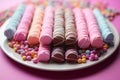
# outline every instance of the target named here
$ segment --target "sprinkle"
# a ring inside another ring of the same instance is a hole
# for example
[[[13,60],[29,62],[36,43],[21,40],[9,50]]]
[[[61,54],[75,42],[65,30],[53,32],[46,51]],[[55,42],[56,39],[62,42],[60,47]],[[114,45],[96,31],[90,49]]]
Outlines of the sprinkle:
[[[105,52],[103,50],[99,50],[100,54],[103,54]]]
[[[86,54],[90,54],[90,50],[86,50],[85,54],[86,52]]]
[[[89,59],[91,61],[93,61],[95,59],[90,56]]]
[[[17,47],[14,47],[14,51],[17,52]]]
[[[79,49],[78,52],[78,54],[81,54],[82,52],[83,51]]]
[[[106,52],[107,52],[107,48],[103,48],[103,51]]]
[[[81,62],[82,64],[82,59],[80,57],[78,60],[79,65]]]
[[[99,56],[98,58],[98,55],[96,55],[94,56],[95,60],[98,60]]]
[[[22,59],[25,60],[28,58],[26,56],[22,56]]]
[[[82,52],[85,53],[87,51],[84,49],[82,49]]]
[[[8,42],[8,44],[10,47],[12,43],[10,42]]]
[[[107,48],[108,50],[109,46],[108,44],[104,44],[103,48]]]
[[[82,62],[85,63],[86,63],[86,58],[82,58]]]
[[[84,56],[83,54],[82,58],[86,58],[85,54]]]
[[[32,59],[31,56],[27,56],[27,60],[31,61],[30,60]]]

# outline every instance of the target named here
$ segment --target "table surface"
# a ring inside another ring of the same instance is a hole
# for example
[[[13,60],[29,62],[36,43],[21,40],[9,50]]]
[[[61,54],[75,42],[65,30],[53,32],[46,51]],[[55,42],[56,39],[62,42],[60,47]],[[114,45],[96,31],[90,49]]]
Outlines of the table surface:
[[[7,79],[14,80],[47,80],[60,79],[64,80],[63,79],[67,80],[66,79],[72,80],[70,79],[75,80],[116,80],[120,79],[120,74],[119,76],[120,72],[120,45],[117,50],[114,53],[114,54],[104,61],[96,65],[85,69],[72,71],[58,72],[48,71],[33,69],[22,65],[14,61],[5,55],[5,54],[0,48],[0,80],[9,80]],[[109,6],[114,8],[118,10],[120,10],[120,0],[104,0],[104,1],[109,3]],[[8,0],[0,0],[1,1],[0,4],[0,8],[5,9],[10,7],[11,6],[15,5],[16,3],[20,3],[21,1],[15,3],[15,0],[10,0],[14,3],[10,4],[9,5],[6,1]],[[120,22],[120,16],[119,16],[117,17],[116,17],[114,21],[113,22],[113,23],[116,27],[120,34],[120,26],[119,28]],[[95,0],[90,0],[93,2],[97,1]],[[103,1],[101,0],[97,0],[98,1]],[[8,4],[6,7],[5,4]]]

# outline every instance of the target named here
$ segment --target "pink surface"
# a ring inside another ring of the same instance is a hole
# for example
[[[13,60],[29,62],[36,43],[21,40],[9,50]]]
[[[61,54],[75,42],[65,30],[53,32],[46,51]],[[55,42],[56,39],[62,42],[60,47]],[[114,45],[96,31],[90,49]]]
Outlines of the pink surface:
[[[80,80],[110,80],[119,80],[120,78],[120,47],[118,47],[118,48],[113,55],[104,61],[96,65],[85,69],[73,71],[65,72],[52,72],[40,70],[36,70],[36,69],[29,68],[20,64],[19,64],[16,62],[7,57],[4,52],[0,49],[0,80],[48,80],[53,79],[51,80],[56,79],[67,79],[71,80],[69,79],[75,80],[73,79]],[[109,2],[109,6],[113,7],[119,10],[120,10],[120,4],[119,6],[120,0],[106,0],[104,1]],[[120,26],[119,28],[120,22],[120,16],[118,16],[113,22],[114,26],[115,25],[119,32],[120,34]],[[0,9],[1,7],[2,1],[1,3],[0,1]],[[90,0],[93,1],[97,1],[95,0]],[[2,5],[2,7],[4,6],[6,5]],[[7,1],[5,0],[2,2]]]
[[[5,11],[3,10],[7,9],[17,6],[17,4],[22,3],[20,2],[28,1],[26,0],[0,0],[0,11]]]

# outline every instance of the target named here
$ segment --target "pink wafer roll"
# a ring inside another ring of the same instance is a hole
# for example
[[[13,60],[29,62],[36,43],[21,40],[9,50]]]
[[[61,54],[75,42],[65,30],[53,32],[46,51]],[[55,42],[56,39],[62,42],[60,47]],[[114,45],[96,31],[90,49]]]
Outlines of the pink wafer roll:
[[[26,8],[20,23],[14,35],[14,39],[18,41],[25,40],[27,36],[29,28],[30,25],[33,17],[35,8],[34,5],[31,4],[26,7],[28,8]]]
[[[78,39],[78,46],[81,48],[88,48],[90,44],[90,42],[88,34],[88,30],[87,25],[85,21],[84,15],[81,9],[79,8],[74,8],[73,12],[74,12],[75,19],[77,31]]]
[[[43,21],[42,31],[41,32],[40,39],[39,39],[41,44],[45,45],[49,45],[52,41],[52,36],[53,26],[54,12],[53,7],[49,6],[47,7],[46,7],[45,11],[45,15]]]
[[[33,45],[39,43],[39,39],[41,31],[41,27],[44,14],[43,9],[41,9],[38,7],[37,6],[34,14],[34,16],[33,21],[29,32],[28,37],[27,39],[29,44]]]
[[[37,62],[41,61],[42,62],[48,62],[50,59],[50,46],[48,45],[44,45],[40,44],[38,52],[38,56],[32,60],[37,63]]]
[[[94,47],[98,48],[102,47],[103,43],[103,41],[100,31],[98,27],[97,22],[91,9],[87,8],[83,10],[86,20],[88,27],[89,34],[90,38],[91,46]]]

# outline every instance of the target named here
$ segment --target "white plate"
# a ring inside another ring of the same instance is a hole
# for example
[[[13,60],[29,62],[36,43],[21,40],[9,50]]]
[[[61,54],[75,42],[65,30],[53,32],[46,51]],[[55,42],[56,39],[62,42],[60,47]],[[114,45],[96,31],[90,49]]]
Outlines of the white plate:
[[[67,64],[69,63],[62,64],[48,63],[41,63],[35,64],[31,61],[24,61],[22,60],[20,55],[14,52],[14,50],[8,46],[7,42],[8,42],[6,38],[6,36],[5,38],[3,31],[4,33],[4,26],[10,21],[8,20],[2,27],[0,33],[0,43],[1,47],[7,56],[8,56],[15,61],[26,66],[38,69],[46,70],[55,71],[68,71],[78,69],[82,69],[96,64],[101,62],[102,61],[103,61],[111,55],[112,55],[114,51],[115,51],[119,44],[119,34],[115,27],[108,21],[108,22],[113,33],[115,37],[114,42],[115,46],[108,49],[110,50],[106,51],[108,52],[104,54],[98,59],[100,60],[94,61],[87,61],[87,63],[83,64]]]

